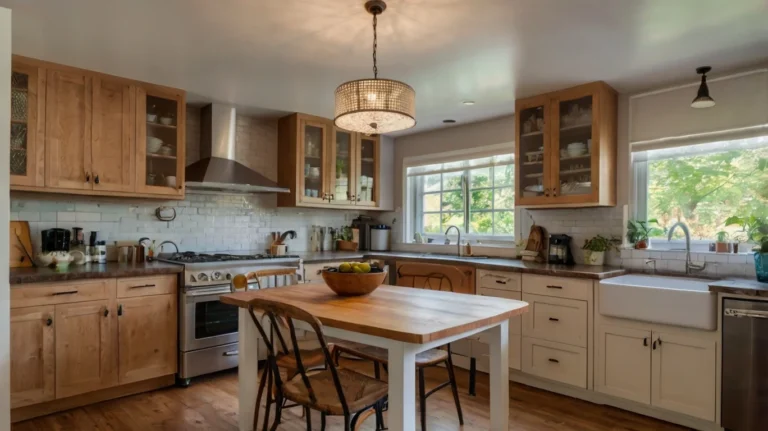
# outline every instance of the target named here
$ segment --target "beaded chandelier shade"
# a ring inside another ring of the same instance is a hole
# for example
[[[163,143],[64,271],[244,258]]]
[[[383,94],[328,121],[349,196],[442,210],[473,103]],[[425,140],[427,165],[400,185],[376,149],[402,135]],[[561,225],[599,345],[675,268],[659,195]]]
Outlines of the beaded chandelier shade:
[[[335,91],[335,125],[343,129],[370,135],[388,133],[411,128],[416,124],[415,115],[415,91],[408,85],[398,81],[378,78],[377,61],[376,55],[377,49],[377,16],[386,9],[386,5],[383,1],[373,0],[367,2],[365,6],[368,12],[373,15],[373,28],[374,32],[373,47],[373,64],[374,78],[350,81],[340,85]]]

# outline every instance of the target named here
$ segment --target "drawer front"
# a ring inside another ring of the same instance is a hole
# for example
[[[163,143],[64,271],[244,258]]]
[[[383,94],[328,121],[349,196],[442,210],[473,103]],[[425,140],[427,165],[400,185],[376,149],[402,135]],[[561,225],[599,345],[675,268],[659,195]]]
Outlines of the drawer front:
[[[578,347],[531,338],[522,337],[522,371],[529,374],[587,389],[587,352],[585,348]]]
[[[592,286],[593,284],[591,280],[546,276],[527,274],[523,274],[522,279],[522,292],[527,293],[583,300],[589,300],[592,296]]]
[[[82,280],[54,283],[40,283],[23,285],[11,289],[11,308],[17,308],[40,305],[47,305],[71,303],[106,299],[114,296],[116,279],[100,279],[98,280]]]
[[[522,300],[529,303],[529,311],[523,315],[523,335],[587,348],[587,302],[584,301],[528,294],[522,294]]]
[[[502,290],[517,291],[521,291],[521,278],[522,274],[509,272],[484,270],[477,270],[477,284],[478,290],[482,288],[486,288]]]
[[[142,277],[130,278],[122,278],[117,280],[117,297],[122,298],[168,294],[173,294],[177,293],[177,275],[163,275],[161,276]]]
[[[476,358],[477,362],[477,369],[486,373],[490,371],[490,348],[487,343],[480,341],[472,341],[472,357]],[[513,335],[511,334],[509,338],[509,354],[508,363],[510,369],[521,370],[521,345],[522,339],[521,335]]]
[[[522,300],[522,293],[518,292],[494,289],[481,288],[477,291],[479,295],[497,297],[516,300]],[[518,315],[510,318],[509,333],[512,334],[522,334],[522,315]],[[481,332],[477,338],[487,343],[487,341],[484,337],[485,332]]]

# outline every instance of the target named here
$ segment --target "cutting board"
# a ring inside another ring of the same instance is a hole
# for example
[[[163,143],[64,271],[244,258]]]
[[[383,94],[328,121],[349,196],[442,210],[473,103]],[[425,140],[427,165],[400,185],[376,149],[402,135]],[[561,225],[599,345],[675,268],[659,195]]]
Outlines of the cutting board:
[[[33,251],[31,239],[29,223],[25,221],[10,221],[10,234],[9,238],[10,244],[10,268],[23,267],[31,267],[34,263],[29,259],[32,255]]]

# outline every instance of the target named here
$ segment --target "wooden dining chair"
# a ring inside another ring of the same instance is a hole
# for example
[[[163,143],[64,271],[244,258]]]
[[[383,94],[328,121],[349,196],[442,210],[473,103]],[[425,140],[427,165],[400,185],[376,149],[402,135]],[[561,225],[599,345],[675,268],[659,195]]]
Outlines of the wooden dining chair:
[[[460,424],[464,424],[463,417],[453,365],[450,344],[439,348],[431,349],[417,354],[415,360],[419,382],[420,417],[422,430],[426,430],[426,401],[429,396],[449,385],[451,386]],[[375,377],[380,379],[380,363],[387,371],[388,363],[388,350],[355,342],[334,339],[334,360],[338,364],[340,354],[344,354],[373,362]],[[413,287],[435,290],[444,290],[453,292],[453,284],[451,280],[446,274],[437,272],[425,274],[424,273],[414,274],[401,273],[398,267],[398,278],[413,277]],[[449,379],[427,392],[425,386],[425,368],[444,365],[448,373]],[[379,417],[379,421],[383,420]]]
[[[321,429],[325,430],[326,416],[344,416],[344,431],[356,430],[358,425],[366,418],[376,413],[377,429],[381,429],[380,419],[384,400],[388,392],[388,385],[384,382],[336,365],[333,360],[332,350],[329,346],[323,333],[323,327],[319,320],[304,310],[288,304],[257,298],[250,301],[248,309],[252,319],[267,346],[268,354],[267,366],[270,371],[267,375],[268,385],[275,385],[275,417],[271,430],[275,431],[280,423],[284,400],[289,400],[304,407],[308,430],[311,430],[311,410],[319,411],[321,415]],[[306,364],[317,363],[318,352],[301,350],[296,334],[294,320],[304,322],[311,327],[319,344],[324,368],[320,370],[310,371]],[[261,320],[256,314],[255,310],[262,312],[269,320],[273,328],[286,323],[292,344],[289,347],[280,331],[274,331],[278,343],[273,343],[268,337]],[[259,408],[264,384],[260,382],[255,409],[254,430],[257,429]],[[297,371],[294,376],[287,375],[284,380],[280,370],[290,359],[290,365],[295,365]],[[264,421],[264,430],[266,431],[269,419],[272,391],[267,390],[268,401]]]

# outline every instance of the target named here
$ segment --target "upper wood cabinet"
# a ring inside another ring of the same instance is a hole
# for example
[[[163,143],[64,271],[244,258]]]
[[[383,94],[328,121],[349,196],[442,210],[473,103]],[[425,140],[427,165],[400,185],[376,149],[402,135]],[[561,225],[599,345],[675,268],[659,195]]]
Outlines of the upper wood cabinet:
[[[281,186],[291,189],[289,194],[278,194],[278,205],[284,207],[356,208],[377,209],[379,205],[379,169],[380,162],[379,137],[366,136],[335,127],[332,120],[298,113],[280,119],[278,132],[279,136],[278,153],[278,181]]]
[[[181,199],[184,195],[185,139],[185,95],[183,91],[22,57],[14,56],[12,82],[11,170],[11,189],[60,193]]]
[[[604,82],[596,82],[568,89],[516,101],[515,117],[516,133],[516,206],[541,208],[570,207],[611,206],[616,205],[616,171],[617,93]]]

